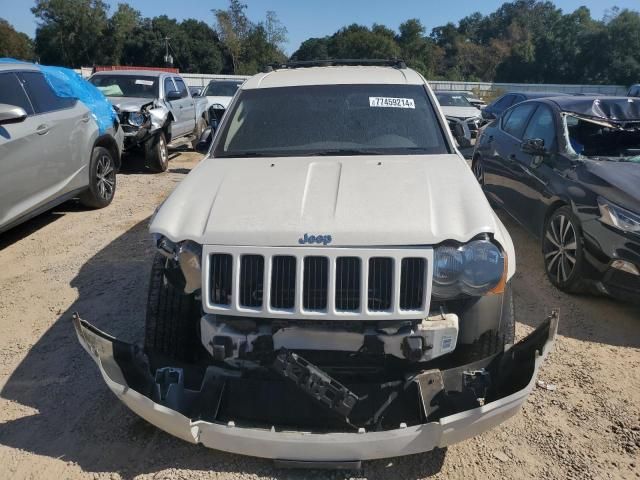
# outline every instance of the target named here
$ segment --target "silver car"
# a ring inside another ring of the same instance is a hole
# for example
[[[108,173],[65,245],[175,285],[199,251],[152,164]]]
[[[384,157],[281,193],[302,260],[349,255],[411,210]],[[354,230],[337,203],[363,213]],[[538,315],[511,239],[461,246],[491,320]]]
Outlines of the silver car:
[[[76,99],[57,96],[38,67],[30,64],[0,64],[0,233],[69,199],[77,197],[83,205],[92,208],[101,208],[111,204],[116,188],[116,172],[119,168],[123,141],[123,133],[117,122],[101,135],[97,124],[87,106]]]

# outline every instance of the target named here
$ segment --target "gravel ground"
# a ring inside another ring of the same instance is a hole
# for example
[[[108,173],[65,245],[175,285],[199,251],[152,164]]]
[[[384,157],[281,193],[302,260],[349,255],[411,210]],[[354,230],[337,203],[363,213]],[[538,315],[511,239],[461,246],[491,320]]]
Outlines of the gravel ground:
[[[148,220],[154,209],[196,163],[200,156],[190,153],[176,154],[166,174],[148,174],[134,162],[120,176],[116,200],[108,209],[87,212],[71,202],[0,236],[0,478],[122,478],[309,479],[534,478],[640,478],[640,309],[604,298],[569,296],[554,290],[544,276],[538,245],[517,225],[505,218],[517,248],[518,273],[514,282],[518,337],[526,335],[542,321],[551,308],[559,307],[562,315],[556,347],[541,372],[541,380],[557,385],[555,392],[536,388],[522,411],[500,427],[461,444],[427,454],[364,464],[361,473],[275,470],[269,461],[232,455],[187,444],[164,433],[132,414],[107,390],[95,366],[76,341],[69,317],[75,310],[100,328],[129,341],[139,341],[142,336],[146,291],[152,249],[147,233]]]

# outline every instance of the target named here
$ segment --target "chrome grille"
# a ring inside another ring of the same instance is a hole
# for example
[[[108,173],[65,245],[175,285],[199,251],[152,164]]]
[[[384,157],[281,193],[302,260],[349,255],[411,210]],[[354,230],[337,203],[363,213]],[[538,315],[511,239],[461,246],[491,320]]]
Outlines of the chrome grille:
[[[293,309],[295,302],[296,280],[296,258],[292,256],[274,256],[272,259],[272,266],[271,289],[270,298],[272,307],[278,309]]]
[[[239,291],[240,301],[240,305],[247,307],[261,307],[263,300],[264,270],[264,257],[260,255],[241,255]]]
[[[335,302],[336,310],[343,311],[357,311],[360,307],[360,303],[361,263],[359,257],[338,257],[336,260],[336,271]]]
[[[323,310],[327,308],[328,288],[328,258],[319,256],[309,256],[304,258],[303,305],[304,310]]]
[[[316,247],[228,247],[204,246],[203,307],[205,312],[273,318],[328,319],[374,319],[423,318],[428,316],[432,274],[433,252],[431,248],[382,248],[372,249]]]
[[[426,263],[424,258],[410,258],[402,258],[401,270],[400,289],[400,308],[403,310],[417,310],[421,309],[424,297],[425,274]]]
[[[216,254],[212,256],[211,276],[212,294],[212,300],[214,304],[221,305],[231,305],[232,285],[232,255],[226,254]]]
[[[382,257],[369,258],[368,298],[368,308],[372,311],[384,311],[390,309],[392,300],[393,262],[392,258]]]

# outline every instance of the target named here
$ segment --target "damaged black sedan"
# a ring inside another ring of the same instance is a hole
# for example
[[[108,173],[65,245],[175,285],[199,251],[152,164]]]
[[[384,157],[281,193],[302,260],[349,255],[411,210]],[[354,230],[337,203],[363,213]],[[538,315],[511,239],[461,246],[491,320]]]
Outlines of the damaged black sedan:
[[[512,108],[485,129],[476,147],[472,167],[490,200],[510,214],[540,240],[547,274],[553,284],[564,291],[575,292],[593,289],[624,300],[636,301],[640,299],[640,161],[640,102],[638,98],[577,96],[548,98],[525,102]]]

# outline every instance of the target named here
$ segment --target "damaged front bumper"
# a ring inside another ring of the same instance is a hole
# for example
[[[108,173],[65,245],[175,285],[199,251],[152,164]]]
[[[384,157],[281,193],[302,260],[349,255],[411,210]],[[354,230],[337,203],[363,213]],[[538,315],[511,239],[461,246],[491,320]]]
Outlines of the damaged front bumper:
[[[293,462],[353,462],[421,453],[464,440],[496,426],[517,412],[534,386],[538,370],[551,348],[557,331],[558,316],[555,312],[530,335],[506,351],[476,362],[452,368],[420,371],[410,375],[400,389],[372,408],[378,416],[395,400],[402,401],[397,409],[387,410],[385,422],[378,418],[377,426],[358,427],[356,398],[351,399],[347,409],[353,417],[354,428],[332,430],[330,426],[323,431],[301,428],[275,420],[271,427],[258,419],[261,412],[280,411],[284,420],[298,416],[302,419],[314,417],[316,412],[335,414],[341,409],[326,413],[326,405],[310,402],[311,409],[295,413],[296,406],[306,400],[291,397],[291,387],[283,389],[285,397],[279,398],[280,384],[261,381],[241,380],[238,376],[225,374],[221,368],[208,366],[195,382],[189,366],[180,365],[155,367],[157,362],[138,347],[112,338],[74,315],[73,321],[80,343],[96,362],[107,385],[129,408],[144,419],[171,434],[186,441],[233,453]],[[246,404],[254,418],[232,417],[236,403]],[[239,398],[242,392],[256,398]],[[413,420],[402,421],[404,414]],[[264,401],[265,383],[268,401]],[[389,384],[379,384],[381,390]]]

